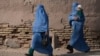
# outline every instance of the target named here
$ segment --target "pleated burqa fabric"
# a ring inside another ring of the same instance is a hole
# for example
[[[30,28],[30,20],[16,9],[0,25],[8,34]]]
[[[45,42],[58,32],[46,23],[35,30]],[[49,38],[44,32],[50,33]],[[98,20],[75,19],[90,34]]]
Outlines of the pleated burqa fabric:
[[[32,30],[34,34],[33,35],[32,39],[32,43],[31,47],[35,50],[41,53],[48,54],[52,54],[53,49],[52,48],[51,43],[50,45],[49,32],[48,34],[49,28],[49,20],[46,12],[43,5],[41,4],[39,4],[36,9],[35,16],[35,21],[33,23]],[[48,40],[48,44],[45,48],[42,44],[42,36],[45,36],[45,34],[42,34],[46,32],[47,32],[48,38],[47,36]]]
[[[72,5],[72,11],[69,16],[69,20],[68,18],[69,22],[69,23],[72,29],[72,34],[70,39],[69,44],[70,45],[74,48],[80,51],[85,52],[89,50],[90,49],[86,42],[85,42],[83,30],[85,19],[83,11],[82,12],[80,15],[77,14],[78,10],[77,12],[76,8],[78,5],[77,1],[76,3],[75,1]],[[78,16],[79,17],[77,21],[75,20],[74,19],[75,16]]]

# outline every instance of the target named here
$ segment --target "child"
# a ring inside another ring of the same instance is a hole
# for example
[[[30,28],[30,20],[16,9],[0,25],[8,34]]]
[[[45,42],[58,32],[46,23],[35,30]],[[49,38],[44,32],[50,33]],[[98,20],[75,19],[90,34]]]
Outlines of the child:
[[[83,10],[81,5],[78,5],[77,8],[77,15],[79,19],[80,21],[80,19],[83,15]]]

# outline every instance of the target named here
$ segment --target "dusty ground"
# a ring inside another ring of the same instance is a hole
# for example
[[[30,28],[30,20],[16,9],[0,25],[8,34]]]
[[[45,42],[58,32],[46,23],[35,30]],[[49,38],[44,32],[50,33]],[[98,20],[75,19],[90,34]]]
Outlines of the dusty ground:
[[[58,48],[53,50],[55,51],[53,52],[54,56],[100,56],[100,50],[91,50],[91,52],[87,53],[82,53],[75,50],[76,51],[72,54],[67,54],[67,50],[63,48]],[[24,56],[25,53],[27,53],[28,49],[22,48],[16,49],[8,48],[4,48],[0,47],[0,56]],[[34,56],[47,56],[49,55],[39,53],[35,51]]]

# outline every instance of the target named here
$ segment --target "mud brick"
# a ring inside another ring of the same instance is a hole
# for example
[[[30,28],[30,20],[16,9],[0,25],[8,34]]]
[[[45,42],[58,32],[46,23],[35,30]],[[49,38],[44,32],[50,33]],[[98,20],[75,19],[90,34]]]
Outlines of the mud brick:
[[[30,37],[30,35],[24,34],[24,35],[21,36],[25,37]]]
[[[58,37],[59,39],[63,39],[65,37],[60,36],[62,37]]]
[[[20,39],[23,41],[27,41],[27,39]]]
[[[63,31],[63,29],[54,29],[59,32],[59,31]]]
[[[73,30],[69,31],[72,32],[72,31]]]
[[[85,30],[89,30],[88,26],[87,28],[86,26]]]
[[[94,47],[92,46],[89,47],[92,49],[94,49]]]
[[[13,25],[9,25],[10,28],[15,28],[15,26]]]
[[[23,32],[27,32],[29,30],[23,30]]]
[[[0,24],[0,27],[2,27],[2,24]]]
[[[27,30],[30,28],[27,27],[22,29]]]
[[[65,31],[65,33],[71,33],[71,31]]]
[[[19,35],[23,37],[27,36],[28,35],[22,34]]]
[[[65,31],[58,31],[59,33],[63,33]]]
[[[53,31],[55,30],[51,28],[51,29],[48,30]]]
[[[0,45],[4,44],[3,43],[3,41],[0,41]]]
[[[16,34],[9,34],[9,36],[14,36]]]
[[[23,43],[28,44],[32,43],[30,42],[32,41],[26,41]]]
[[[67,33],[62,33],[63,35],[67,35]]]
[[[0,38],[0,41],[4,40],[2,39],[4,38]]]
[[[20,29],[16,30],[19,32],[22,32],[22,30]]]
[[[67,33],[67,35],[71,35],[73,33]]]
[[[95,32],[91,32],[92,35],[97,35],[97,33]]]
[[[0,36],[5,36],[9,34],[0,33]]]
[[[65,22],[66,26],[70,26],[69,23],[70,22]]]
[[[68,25],[67,27],[66,25],[66,29],[70,29],[72,28]]]
[[[3,40],[0,40],[0,42],[1,44]]]
[[[22,36],[18,37],[18,39],[23,39],[25,37],[20,37]]]
[[[88,31],[89,32],[93,31],[89,28]]]
[[[68,42],[70,40],[67,38],[65,38],[62,40]]]
[[[29,34],[25,34],[22,36],[26,37],[30,37],[30,35]]]
[[[99,45],[95,45],[96,49],[98,46]]]
[[[23,47],[25,48],[29,48],[30,46],[30,44],[24,44]]]
[[[85,30],[82,31],[87,32],[86,28]]]
[[[70,37],[65,37],[65,39],[70,39]]]
[[[8,32],[10,31],[6,28],[7,29],[2,29],[2,32]]]
[[[0,44],[3,44],[3,38],[0,38]]]
[[[20,34],[16,34],[13,36],[18,36],[16,37],[20,36]]]
[[[52,32],[57,33],[59,31],[54,31]]]
[[[87,39],[88,41],[92,41],[92,39]]]
[[[19,24],[21,25],[17,26],[17,28],[23,28],[25,26],[23,24]]]
[[[96,32],[96,34],[99,38],[100,36],[100,32]]]
[[[62,37],[65,37],[64,33],[63,35],[62,33]]]
[[[30,37],[24,37],[24,39],[33,39]]]
[[[10,28],[6,28],[6,29],[2,31],[7,31],[12,32],[14,30]]]
[[[61,33],[56,32],[58,33],[55,34],[60,35]]]
[[[20,32],[19,35],[21,36],[26,32]]]
[[[63,39],[59,39],[59,41],[63,41]]]
[[[64,29],[64,31],[70,32],[72,30],[70,29]]]
[[[33,35],[32,31],[31,33],[30,31],[28,35]]]
[[[59,35],[57,36],[62,37],[64,35]]]
[[[12,32],[10,32],[0,32],[0,34],[8,34]]]
[[[65,35],[65,37],[70,37],[72,35]]]
[[[60,42],[65,44],[67,42],[65,41]]]
[[[97,35],[91,35],[92,37],[90,38],[94,39],[97,39]]]
[[[86,35],[87,36],[91,36],[91,32],[87,32]]]
[[[26,42],[23,40],[19,40],[20,45],[21,44],[24,44]]]
[[[85,36],[85,38],[90,39],[93,37],[91,36]]]
[[[6,29],[11,30],[16,29],[16,27],[9,27]]]
[[[18,31],[24,30],[24,28],[18,28]]]
[[[0,29],[0,32],[4,31],[2,30],[4,29]]]
[[[56,29],[52,30],[55,31],[56,31]]]
[[[32,28],[32,25],[30,24],[25,25],[30,28]]]
[[[2,27],[8,27],[9,24],[7,23],[2,23]]]
[[[17,34],[9,34],[9,36],[17,36]]]

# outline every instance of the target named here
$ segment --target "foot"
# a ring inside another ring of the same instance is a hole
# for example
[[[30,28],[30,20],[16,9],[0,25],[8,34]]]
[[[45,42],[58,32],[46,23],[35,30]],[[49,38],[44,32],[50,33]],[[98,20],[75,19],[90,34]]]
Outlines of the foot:
[[[70,51],[66,53],[71,54],[74,53]]]
[[[24,55],[27,56],[33,56],[34,50],[35,49],[29,48],[29,52]]]
[[[90,52],[90,50],[89,48],[87,51],[84,52],[86,53]]]
[[[25,56],[34,56],[32,55],[31,55],[27,53],[26,52]]]
[[[67,49],[70,51],[68,52],[66,53],[73,53],[73,47],[69,45],[68,44]]]
[[[48,55],[51,56],[53,56],[53,54]]]
[[[27,52],[25,55],[26,56],[30,56]]]

